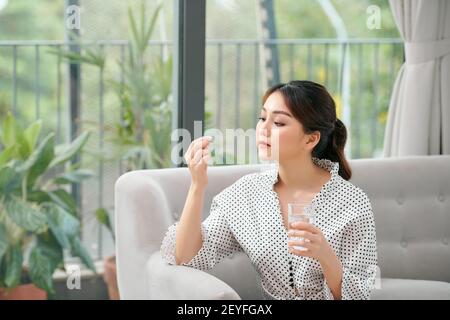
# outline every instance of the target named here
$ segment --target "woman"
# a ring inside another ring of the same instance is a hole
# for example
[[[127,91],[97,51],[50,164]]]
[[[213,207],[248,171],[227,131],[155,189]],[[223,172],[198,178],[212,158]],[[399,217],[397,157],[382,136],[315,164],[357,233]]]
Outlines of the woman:
[[[270,170],[245,175],[213,198],[209,216],[201,223],[201,211],[204,193],[207,183],[207,163],[210,158],[208,149],[209,139],[202,137],[192,142],[185,155],[192,178],[188,195],[180,220],[170,227],[161,246],[162,255],[168,263],[189,266],[204,270],[210,269],[225,257],[237,251],[242,251],[247,254],[261,278],[262,294],[268,299],[369,299],[377,263],[376,238],[374,219],[370,202],[363,190],[350,183],[351,169],[344,155],[344,150],[347,134],[345,126],[336,116],[335,102],[323,86],[309,81],[292,81],[271,88],[265,93],[260,117],[256,129],[256,137],[260,157],[266,160],[272,160],[279,165]],[[287,202],[310,201],[316,209],[315,223],[299,222],[287,226]],[[302,241],[288,241],[291,236],[307,239]],[[305,250],[295,250],[294,247],[302,246]]]

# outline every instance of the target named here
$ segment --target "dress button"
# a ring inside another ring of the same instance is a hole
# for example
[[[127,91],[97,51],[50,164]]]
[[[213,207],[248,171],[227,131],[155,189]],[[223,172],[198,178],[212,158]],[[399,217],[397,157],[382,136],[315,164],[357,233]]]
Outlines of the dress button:
[[[407,241],[406,240],[402,240],[401,243],[400,243],[403,248],[406,248],[407,246]]]
[[[293,269],[291,265],[289,268],[289,270],[291,270],[292,272]]]
[[[291,282],[290,287],[294,288],[294,284],[292,283]]]
[[[449,243],[448,238],[444,237],[442,240],[442,242],[444,245],[448,245]]]
[[[445,198],[443,194],[439,194],[438,199],[440,202],[444,202]]]
[[[289,282],[293,282],[293,279],[291,278],[290,277]]]
[[[290,274],[291,278],[293,275],[292,271]]]
[[[290,264],[292,264],[292,261],[287,262]]]
[[[397,198],[397,200],[398,204],[402,205],[404,202],[404,197],[401,195],[400,194]]]

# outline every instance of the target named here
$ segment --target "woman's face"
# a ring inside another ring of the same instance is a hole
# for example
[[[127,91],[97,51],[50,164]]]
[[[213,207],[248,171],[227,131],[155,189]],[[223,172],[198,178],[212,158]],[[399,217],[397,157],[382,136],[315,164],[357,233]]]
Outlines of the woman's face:
[[[320,133],[316,132],[312,134],[305,134],[302,125],[292,114],[286,105],[282,94],[278,92],[274,92],[268,97],[261,110],[260,117],[256,127],[256,142],[260,159],[265,160],[276,160],[279,162],[300,157],[306,153],[310,153],[320,137]]]

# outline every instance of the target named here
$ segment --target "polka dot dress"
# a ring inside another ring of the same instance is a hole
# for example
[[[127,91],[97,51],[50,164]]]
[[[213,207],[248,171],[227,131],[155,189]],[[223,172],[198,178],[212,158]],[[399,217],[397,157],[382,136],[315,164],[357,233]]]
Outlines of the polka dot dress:
[[[245,175],[213,197],[209,216],[202,222],[201,229],[203,245],[195,257],[184,265],[203,270],[209,270],[226,257],[238,251],[244,252],[249,258],[260,277],[263,296],[267,299],[334,299],[325,279],[319,262],[313,258],[297,256],[289,252],[287,243],[288,237],[283,221],[278,194],[274,189],[274,185],[278,180],[278,169],[276,165],[266,170]],[[369,299],[377,267],[376,236],[374,218],[370,202],[363,190],[338,175],[339,163],[313,157],[313,163],[331,172],[331,178],[314,197],[312,201],[315,212],[314,225],[319,228],[340,260],[343,268],[341,299]],[[175,264],[175,238],[177,222],[170,226],[162,242],[161,253],[168,264]]]

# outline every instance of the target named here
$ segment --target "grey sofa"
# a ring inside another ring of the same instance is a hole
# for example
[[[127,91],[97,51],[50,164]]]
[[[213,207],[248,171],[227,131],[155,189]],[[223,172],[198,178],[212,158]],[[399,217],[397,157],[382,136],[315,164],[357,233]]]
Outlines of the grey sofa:
[[[381,281],[372,294],[372,299],[450,299],[450,156],[410,156],[399,158],[360,159],[350,161],[353,172],[351,182],[363,189],[371,200],[376,222],[379,266],[381,271]],[[190,181],[188,168],[171,168],[169,169],[134,171],[121,176],[115,184],[115,220],[117,239],[117,263],[119,290],[122,299],[262,299],[257,275],[245,254],[239,253],[226,259],[207,273],[190,267],[168,265],[161,258],[159,251],[162,239],[167,229],[181,214]],[[212,197],[243,175],[260,170],[260,164],[253,165],[219,166],[208,168],[209,184],[205,197],[203,212],[203,220],[209,212]]]

